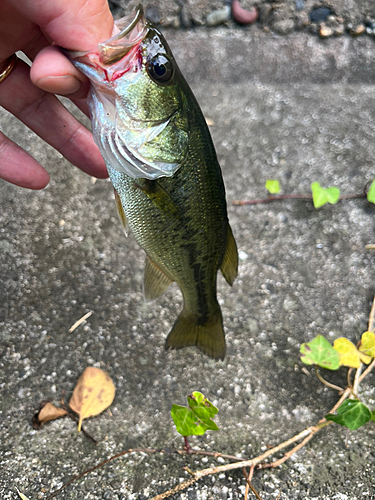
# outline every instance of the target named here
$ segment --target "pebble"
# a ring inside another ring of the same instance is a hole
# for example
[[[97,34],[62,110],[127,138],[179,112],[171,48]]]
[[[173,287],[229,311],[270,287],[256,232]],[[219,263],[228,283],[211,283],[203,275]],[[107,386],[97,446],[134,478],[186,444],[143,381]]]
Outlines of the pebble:
[[[363,34],[364,32],[365,34],[366,29],[365,25],[361,23],[362,24],[357,25],[357,26],[350,29],[349,30],[350,35],[354,36],[358,36]]]
[[[259,15],[258,8],[254,7],[249,11],[242,8],[240,4],[239,0],[232,0],[231,9],[233,19],[236,23],[245,25],[250,24],[254,22],[258,19]]]
[[[148,6],[145,12],[145,16],[147,20],[154,24],[159,24],[160,22],[160,15],[159,10],[157,6]]]
[[[330,27],[327,26],[323,23],[322,23],[319,29],[319,36],[322,38],[326,38],[330,37],[334,34],[334,30]]]
[[[181,7],[180,15],[181,25],[184,28],[189,28],[191,25],[191,20],[188,11],[187,6],[184,4],[182,4]]]
[[[341,25],[335,28],[334,31],[334,36],[342,36],[345,32],[345,28],[343,24],[341,24]]]
[[[86,480],[85,484],[84,485],[84,486],[86,490],[87,491],[91,491],[95,490],[95,483],[91,480]]]
[[[295,24],[293,19],[286,19],[284,20],[280,20],[273,23],[272,28],[277,33],[282,35],[286,35],[293,32],[294,30]]]
[[[242,250],[240,250],[238,254],[240,260],[246,260],[248,258],[248,254]]]
[[[286,296],[283,302],[283,309],[288,312],[298,310],[299,307],[297,302],[292,299],[291,297],[287,296]]]
[[[316,23],[318,23],[324,21],[328,18],[328,16],[332,15],[333,13],[330,8],[326,7],[320,7],[313,9],[310,13],[310,18],[311,22]]]
[[[231,16],[231,9],[229,5],[227,5],[222,9],[216,10],[208,14],[206,18],[206,25],[209,26],[216,26],[221,24],[229,20]]]
[[[108,490],[103,493],[102,498],[105,500],[113,500],[113,498],[112,491]]]
[[[297,11],[300,11],[304,9],[305,5],[305,4],[304,0],[295,0],[295,3]]]

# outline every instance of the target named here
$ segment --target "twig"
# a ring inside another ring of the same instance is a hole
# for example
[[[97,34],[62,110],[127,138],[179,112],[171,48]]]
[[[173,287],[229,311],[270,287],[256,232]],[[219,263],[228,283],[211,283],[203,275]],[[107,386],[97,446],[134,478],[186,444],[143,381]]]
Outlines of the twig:
[[[71,333],[87,319],[93,314],[93,311],[90,311],[87,313],[78,320],[70,327],[69,332],[70,333]]]
[[[312,432],[314,431],[315,427],[308,427],[295,436],[280,444],[272,448],[261,455],[250,460],[245,460],[237,463],[222,465],[223,466],[212,467],[195,472],[195,477],[181,483],[174,488],[154,497],[149,500],[162,500],[176,493],[185,489],[203,477],[239,468],[255,466],[264,461],[264,460],[294,443],[304,438]]]
[[[172,450],[170,451],[162,449],[138,448],[126,450],[111,457],[103,461],[97,465],[93,467],[74,477],[51,495],[45,500],[49,500],[55,496],[60,491],[68,486],[73,482],[83,477],[93,471],[105,465],[111,461],[115,459],[125,455],[133,452],[156,453],[165,453],[163,454],[176,453],[182,455],[196,455],[211,456],[215,458],[222,457],[220,458],[227,459],[237,461],[242,461],[242,459],[235,456],[223,454],[218,452],[212,452],[200,450],[195,450],[190,447],[190,451],[183,449]],[[92,440],[94,439],[90,436],[81,428],[82,432],[86,435]],[[76,417],[70,413],[67,414],[73,419]],[[196,474],[192,472],[193,475]],[[97,442],[93,441],[97,444]]]
[[[318,370],[317,366],[315,366],[315,371],[316,375],[321,382],[328,387],[329,387],[335,390],[339,391],[339,393],[343,393],[344,391],[344,389],[329,382],[324,379],[320,374]]]
[[[352,388],[351,378],[351,374],[353,369],[351,368],[349,368],[347,374],[347,379],[348,387]]]
[[[96,445],[98,444],[98,441],[94,438],[81,426],[81,430],[84,435],[88,438]],[[66,411],[68,412],[67,415],[70,418],[76,423],[78,424],[78,418],[73,414],[67,410]],[[65,410],[66,408],[66,407],[64,408]]]
[[[364,378],[374,369],[375,365],[375,359],[374,359],[362,374],[358,379],[358,382],[361,383]]]
[[[50,500],[59,492],[64,489],[72,483],[77,480],[83,477],[93,471],[99,468],[113,460],[120,457],[130,453],[138,451],[141,452],[150,452],[154,453],[161,450],[152,449],[148,449],[137,448],[133,449],[126,450],[109,458],[109,459],[103,461],[97,465],[72,478],[72,479],[63,485],[49,496],[48,496],[46,500]]]
[[[254,468],[254,466],[253,465],[250,469],[250,471],[248,475],[245,466],[243,469],[243,473],[246,480],[246,488],[248,488],[250,488],[258,500],[262,500],[261,496],[259,494],[251,482],[253,474]],[[246,489],[245,490],[245,500],[247,499],[246,493]],[[248,491],[247,494],[248,496]]]
[[[292,194],[287,194],[285,195],[276,195],[261,199],[245,200],[233,200],[232,204],[237,206],[250,205],[262,204],[277,201],[287,200],[294,199],[307,200],[312,201],[312,195]],[[366,194],[355,194],[351,195],[343,195],[339,197],[339,200],[350,199],[355,199],[366,198]]]
[[[368,327],[368,331],[372,332],[374,331],[375,319],[375,297],[374,297],[372,306],[369,317]]]
[[[359,379],[362,372],[363,367],[363,363],[361,363],[359,367],[356,371],[353,383],[352,392],[352,396],[350,397],[354,397],[358,398],[358,395]]]

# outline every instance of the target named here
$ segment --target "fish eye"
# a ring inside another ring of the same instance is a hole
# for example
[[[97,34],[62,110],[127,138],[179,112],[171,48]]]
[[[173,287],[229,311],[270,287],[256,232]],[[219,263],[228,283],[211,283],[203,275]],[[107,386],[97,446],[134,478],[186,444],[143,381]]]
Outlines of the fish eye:
[[[163,54],[158,54],[152,58],[147,64],[146,68],[148,73],[152,80],[153,80],[157,83],[168,83],[172,79],[174,71],[172,62]]]

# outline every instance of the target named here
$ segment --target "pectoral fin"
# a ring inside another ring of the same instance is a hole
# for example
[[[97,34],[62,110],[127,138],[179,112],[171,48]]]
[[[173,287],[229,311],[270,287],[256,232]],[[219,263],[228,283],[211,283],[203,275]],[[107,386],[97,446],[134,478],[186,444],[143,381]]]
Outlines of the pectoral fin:
[[[181,213],[180,209],[175,203],[167,191],[155,180],[155,181],[144,179],[137,179],[135,182],[138,188],[140,188],[143,192],[160,210],[164,212],[168,215],[174,217],[179,216]]]
[[[169,286],[173,281],[163,273],[157,265],[146,256],[145,270],[144,277],[144,295],[146,302],[152,301],[164,293]]]
[[[238,272],[238,253],[237,246],[230,226],[228,223],[226,246],[225,253],[221,267],[221,271],[224,277],[230,286],[232,286],[234,281],[237,276]]]
[[[114,189],[115,195],[115,202],[117,210],[118,215],[121,222],[122,223],[125,235],[128,236],[128,232],[129,228],[127,220],[121,203],[120,197],[117,191],[115,190]]]

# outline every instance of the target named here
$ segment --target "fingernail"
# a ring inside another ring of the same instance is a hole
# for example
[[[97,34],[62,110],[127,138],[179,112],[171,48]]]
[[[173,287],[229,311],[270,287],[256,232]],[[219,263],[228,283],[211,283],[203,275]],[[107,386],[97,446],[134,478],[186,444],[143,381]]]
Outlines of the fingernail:
[[[59,76],[50,76],[42,78],[34,83],[40,88],[45,91],[56,94],[67,95],[77,92],[81,87],[82,83],[73,75],[63,75]]]

